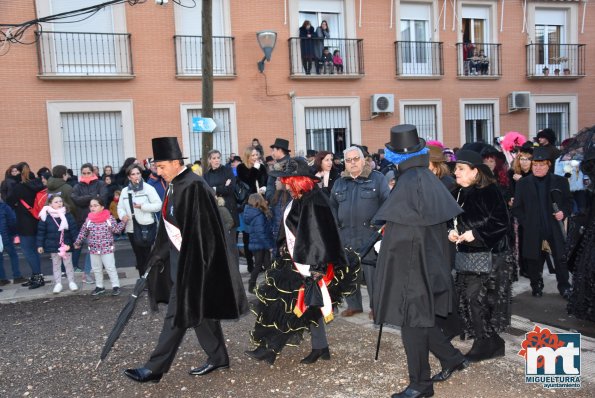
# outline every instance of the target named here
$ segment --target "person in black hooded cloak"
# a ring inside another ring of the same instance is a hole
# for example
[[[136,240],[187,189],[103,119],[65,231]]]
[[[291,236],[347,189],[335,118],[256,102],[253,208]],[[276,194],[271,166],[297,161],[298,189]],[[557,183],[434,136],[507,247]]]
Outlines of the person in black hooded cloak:
[[[392,398],[417,397],[429,397],[433,395],[432,383],[447,380],[453,372],[467,367],[468,363],[462,353],[453,347],[449,339],[436,322],[438,317],[446,318],[456,310],[454,306],[454,286],[451,273],[450,257],[448,253],[447,222],[462,212],[450,193],[436,176],[428,169],[429,155],[423,139],[419,138],[415,126],[404,124],[391,128],[391,141],[386,144],[385,157],[397,165],[398,179],[395,187],[386,201],[376,214],[375,219],[387,222],[379,253],[376,272],[376,289],[374,293],[374,321],[378,324],[387,323],[401,327],[401,335],[407,358],[410,384],[403,392],[392,394]],[[440,360],[442,371],[430,378],[429,351]]]

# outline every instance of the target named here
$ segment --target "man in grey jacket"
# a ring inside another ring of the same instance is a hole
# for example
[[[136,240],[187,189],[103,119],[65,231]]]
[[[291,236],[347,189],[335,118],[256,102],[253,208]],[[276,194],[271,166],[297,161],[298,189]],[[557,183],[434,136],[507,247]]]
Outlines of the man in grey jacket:
[[[390,191],[384,177],[380,172],[372,170],[370,166],[366,161],[362,150],[356,146],[351,146],[344,151],[345,171],[341,174],[341,178],[336,181],[331,192],[330,203],[338,225],[343,245],[358,250],[366,243],[379,227],[373,223],[373,217],[389,195]],[[369,297],[372,297],[374,288],[374,275],[376,260],[376,255],[372,249],[362,260],[362,269],[368,291]],[[360,286],[358,285],[357,290],[350,296],[346,298],[348,308],[340,314],[347,317],[363,312],[363,307]],[[373,308],[370,300],[371,310],[369,316],[371,320],[373,317]]]

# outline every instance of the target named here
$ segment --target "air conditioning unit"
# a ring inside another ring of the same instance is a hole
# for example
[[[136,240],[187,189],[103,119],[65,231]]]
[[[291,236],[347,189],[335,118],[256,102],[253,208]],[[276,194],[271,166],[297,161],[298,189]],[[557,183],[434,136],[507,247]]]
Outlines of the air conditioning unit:
[[[530,97],[531,93],[524,91],[514,91],[509,94],[508,99],[508,105],[509,111],[517,110],[522,109],[530,109]]]
[[[373,94],[371,97],[371,113],[394,113],[394,94]]]

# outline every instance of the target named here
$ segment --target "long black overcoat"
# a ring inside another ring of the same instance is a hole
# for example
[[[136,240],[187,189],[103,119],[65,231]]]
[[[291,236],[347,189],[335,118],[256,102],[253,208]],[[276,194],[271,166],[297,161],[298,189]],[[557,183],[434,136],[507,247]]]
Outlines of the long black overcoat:
[[[182,244],[180,249],[176,279],[177,297],[177,308],[173,324],[182,328],[194,327],[200,324],[204,318],[217,319],[236,319],[248,311],[247,300],[239,271],[230,259],[225,234],[212,190],[201,177],[187,169],[172,180],[173,197],[174,203],[173,208],[174,216],[179,225],[182,237]],[[150,272],[149,289],[150,297],[154,308],[157,302],[168,302],[171,289],[170,265],[169,261],[170,245],[169,239],[163,221],[159,227],[157,238],[150,255],[149,265],[154,265]]]
[[[395,187],[376,215],[376,219],[386,221],[386,226],[377,263],[373,306],[376,323],[387,323],[400,326],[423,327],[434,327],[436,314],[445,318],[453,309],[453,300],[454,290],[448,253],[447,227],[446,222],[462,212],[453,197],[441,182],[428,168],[428,155],[420,155],[399,164],[400,174]]]

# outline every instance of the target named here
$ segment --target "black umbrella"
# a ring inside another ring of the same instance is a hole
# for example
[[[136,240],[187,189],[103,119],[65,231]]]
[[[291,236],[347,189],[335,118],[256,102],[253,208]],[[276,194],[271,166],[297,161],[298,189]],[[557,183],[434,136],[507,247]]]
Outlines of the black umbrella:
[[[552,203],[552,207],[555,214],[559,211],[560,211],[559,204],[562,200],[562,191],[559,189],[552,189],[550,192],[550,196]],[[565,241],[566,239],[566,229],[565,229],[563,221],[559,220],[557,221],[563,237]]]
[[[141,295],[145,288],[148,275],[152,266],[149,266],[146,271],[137,281],[132,294],[116,320],[115,324],[106,341],[102,350],[99,361],[96,367],[96,369],[107,356],[113,346],[120,336],[133,313],[139,296]]]

